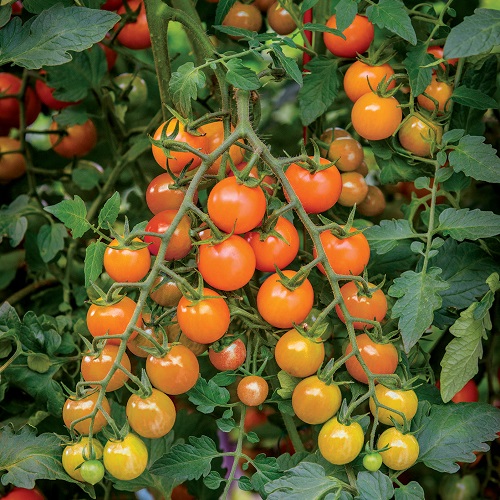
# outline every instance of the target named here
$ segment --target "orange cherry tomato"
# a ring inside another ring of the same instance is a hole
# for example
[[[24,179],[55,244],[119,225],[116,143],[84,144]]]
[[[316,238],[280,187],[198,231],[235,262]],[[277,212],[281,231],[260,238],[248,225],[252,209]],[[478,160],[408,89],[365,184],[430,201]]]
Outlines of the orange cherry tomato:
[[[19,140],[8,137],[0,137],[0,183],[5,183],[23,176],[26,171],[26,162],[24,156],[19,152],[13,152],[16,151],[20,151],[21,145]]]
[[[104,254],[104,267],[109,276],[116,282],[136,282],[142,280],[149,272],[151,261],[150,253],[147,247],[135,250],[126,248],[122,249],[114,249],[112,248],[119,245],[118,239],[114,239],[107,248]],[[134,238],[134,241],[141,242],[140,238]]]
[[[259,376],[251,375],[242,378],[238,384],[237,389],[237,395],[241,402],[247,406],[253,407],[258,406],[266,400],[269,390],[268,384],[264,378]]]
[[[145,8],[142,0],[128,0],[128,7],[133,11],[139,11],[135,20],[124,25],[117,36],[117,40],[125,47],[135,50],[145,49],[151,47],[151,42],[149,28],[147,21]],[[117,14],[122,15],[128,13],[124,5],[118,9]]]
[[[374,25],[364,16],[356,15],[352,23],[342,32],[345,37],[345,39],[332,33],[324,32],[323,38],[325,45],[330,52],[339,57],[353,58],[358,54],[362,54],[367,50],[374,38]],[[336,15],[332,15],[326,23],[327,28],[337,29]]]
[[[97,132],[94,123],[89,119],[83,124],[76,124],[65,128],[67,135],[49,134],[49,138],[52,145],[52,149],[59,155],[65,158],[81,157],[85,156],[94,148],[97,143]],[[55,121],[50,125],[50,130],[56,130],[61,127]]]
[[[68,398],[63,407],[62,415],[65,426],[70,428],[71,423],[83,417],[89,416],[95,408],[99,395],[99,391],[95,391],[79,399]],[[94,419],[93,430],[94,435],[100,431],[103,427],[107,425],[107,420],[100,409],[96,414]],[[89,435],[91,419],[88,418],[75,424],[74,430],[83,435]],[[105,396],[102,401],[102,407],[109,416],[112,413],[108,400]]]
[[[443,81],[438,81],[435,73],[432,76],[431,82],[428,87],[423,92],[437,101],[437,106],[438,114],[442,114],[448,110],[450,99],[453,92],[453,86]],[[436,108],[436,104],[429,98],[422,94],[417,97],[418,104],[423,108],[429,111],[434,111]]]
[[[348,69],[345,74],[343,83],[346,94],[351,101],[355,102],[363,95],[371,92],[377,89],[378,84],[385,80],[386,81],[395,73],[390,65],[386,63],[378,66],[372,66],[363,62],[358,60],[353,63]],[[393,79],[387,89],[391,89],[395,87],[395,82]]]
[[[211,153],[223,143],[224,139],[224,124],[220,120],[203,125],[203,128],[206,134],[207,144],[207,153]],[[232,145],[229,149],[229,157],[235,165],[236,165],[242,162],[244,158],[244,152],[245,150],[236,145]],[[208,174],[217,175],[222,161],[222,156],[219,156],[208,169],[206,173]],[[225,167],[226,173],[230,171],[230,164],[228,160]],[[231,126],[231,132],[235,128]]]

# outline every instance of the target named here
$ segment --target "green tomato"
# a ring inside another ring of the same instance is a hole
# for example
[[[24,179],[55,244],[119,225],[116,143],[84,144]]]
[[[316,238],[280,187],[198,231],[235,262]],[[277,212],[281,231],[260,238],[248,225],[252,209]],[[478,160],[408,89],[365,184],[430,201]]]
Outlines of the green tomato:
[[[104,476],[105,471],[104,466],[101,461],[97,460],[87,460],[81,465],[80,470],[81,475],[84,480],[88,483],[94,485],[102,480]]]
[[[476,499],[480,489],[480,483],[478,478],[472,474],[461,477],[458,473],[452,475],[444,476],[439,485],[439,493],[441,496],[442,500],[472,500]]]
[[[382,464],[382,457],[379,453],[375,452],[376,453],[370,453],[364,456],[363,461],[363,466],[369,471],[373,472],[378,471]]]
[[[129,110],[136,109],[146,103],[148,95],[147,84],[143,79],[136,75],[129,73],[124,73],[119,75],[113,79],[114,84],[121,90],[116,93],[119,100],[127,104]]]

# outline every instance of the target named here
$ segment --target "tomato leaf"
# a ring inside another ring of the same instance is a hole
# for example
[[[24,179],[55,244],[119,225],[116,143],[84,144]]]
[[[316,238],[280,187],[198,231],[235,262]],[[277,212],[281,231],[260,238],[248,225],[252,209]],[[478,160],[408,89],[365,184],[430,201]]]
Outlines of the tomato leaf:
[[[414,46],[417,42],[417,37],[404,3],[400,0],[379,0],[378,4],[369,6],[366,11],[369,20],[381,28],[385,28],[399,36]]]
[[[387,476],[379,471],[373,472],[367,472],[363,471],[358,473],[356,485],[358,489],[359,494],[356,498],[360,500],[388,500],[392,498],[394,494],[394,490],[391,479]]]
[[[121,19],[116,13],[103,10],[91,9],[83,7],[63,7],[60,3],[40,12],[37,17],[31,19],[22,25],[20,17],[15,16],[0,32],[0,45],[2,49],[0,56],[0,65],[11,63],[30,69],[38,69],[44,66],[51,66],[63,64],[72,58],[68,51],[80,52],[87,49],[104,38],[105,34]]]
[[[251,69],[244,65],[242,59],[231,59],[226,64],[228,71],[226,74],[226,81],[235,87],[245,90],[255,90],[261,87],[261,83],[255,72]]]
[[[482,238],[486,238],[498,235],[500,232],[500,216],[492,212],[475,209],[476,210],[447,208],[439,215],[439,225],[436,230],[459,241],[466,239],[475,240]]]
[[[451,29],[444,46],[444,57],[448,59],[451,58],[458,58],[487,53],[496,45],[500,44],[500,11],[492,9],[487,9],[477,8],[472,16],[466,16],[462,22]]]
[[[406,485],[401,486],[395,489],[395,500],[425,500],[425,493],[423,489],[417,481],[412,481]]]
[[[404,60],[403,63],[407,71],[411,88],[415,97],[421,94],[431,82],[432,74],[432,67],[423,67],[432,63],[434,60],[433,56],[427,52],[427,45],[422,42],[418,42],[414,47],[410,47]]]
[[[116,220],[119,214],[121,201],[119,192],[115,192],[106,202],[103,207],[100,211],[98,218],[98,226],[101,227],[112,226]]]
[[[226,388],[218,386],[212,379],[207,382],[204,378],[199,377],[195,386],[187,393],[189,401],[197,406],[198,411],[207,414],[212,413],[217,406],[226,404],[229,400],[230,396],[229,392]]]
[[[458,471],[460,467],[456,462],[473,462],[475,458],[474,452],[488,451],[489,445],[484,442],[494,440],[500,430],[500,410],[489,404],[483,403],[458,403],[443,405],[432,405],[428,415],[423,412],[418,412],[418,418],[412,419],[412,428],[419,443],[420,451],[418,462],[422,462],[427,466],[440,472],[452,473]]]
[[[469,107],[482,110],[494,109],[498,108],[496,100],[484,93],[478,90],[469,88],[464,85],[462,85],[454,89],[451,99],[455,102],[462,104]]]
[[[88,287],[93,282],[101,275],[103,266],[103,260],[106,249],[107,248],[105,244],[101,242],[91,242],[87,248],[86,247],[84,268],[85,276],[85,287]]]
[[[37,241],[41,257],[44,262],[49,262],[56,257],[59,252],[64,249],[64,241],[68,234],[66,229],[63,224],[48,224],[41,227],[37,237]]]
[[[177,110],[184,116],[191,116],[192,101],[198,99],[198,89],[204,88],[206,81],[206,77],[202,70],[195,67],[193,62],[187,62],[179,67],[177,71],[173,72],[169,82],[169,86],[173,101],[176,105]]]
[[[399,241],[416,238],[408,221],[404,219],[392,220],[382,220],[379,225],[375,225],[368,228],[363,233],[369,242],[371,250],[375,251],[378,254],[384,254],[389,252],[396,247]]]
[[[268,457],[261,453],[255,457],[253,464],[257,470],[251,477],[251,483],[254,489],[259,492],[264,496],[266,490],[265,489],[266,484],[281,477],[282,473],[278,465],[275,457]]]
[[[296,60],[289,57],[285,56],[282,49],[279,45],[275,44],[271,44],[272,51],[285,71],[295,82],[301,86],[303,85],[303,79],[301,71],[298,66]]]
[[[44,210],[52,214],[64,223],[66,227],[72,231],[73,238],[80,238],[90,228],[90,224],[86,219],[87,211],[84,201],[77,195],[75,195],[74,200],[64,200],[52,206],[44,207]]]
[[[352,0],[340,0],[335,8],[336,16],[336,25],[338,30],[342,32],[348,27],[352,24],[357,13],[358,7],[356,1]]]

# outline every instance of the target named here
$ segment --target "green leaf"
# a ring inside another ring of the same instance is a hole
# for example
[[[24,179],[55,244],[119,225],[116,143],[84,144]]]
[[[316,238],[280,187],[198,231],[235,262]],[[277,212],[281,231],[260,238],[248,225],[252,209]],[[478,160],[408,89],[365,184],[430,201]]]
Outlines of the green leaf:
[[[27,364],[30,369],[38,373],[46,373],[50,369],[51,363],[50,358],[46,354],[40,353],[34,353],[27,356]]]
[[[359,500],[390,500],[394,494],[394,490],[391,479],[387,476],[379,471],[373,472],[367,472],[363,471],[358,473],[356,485],[357,485],[359,495],[358,496]]]
[[[98,186],[99,182],[102,177],[102,173],[96,168],[94,163],[86,160],[80,160],[77,164],[76,168],[73,169],[71,174],[73,182],[80,188],[84,190],[91,190],[97,186]]]
[[[341,38],[345,40],[345,36],[339,29],[331,28],[327,27],[325,24],[311,23],[305,23],[303,27],[305,31],[306,30],[314,32],[330,33],[340,37]]]
[[[338,70],[338,61],[321,56],[313,59],[307,64],[306,69],[310,71],[308,74],[304,75],[304,83],[299,92],[298,99],[299,97],[300,114],[303,125],[309,125],[320,116],[324,114],[337,96],[341,80],[341,76]]]
[[[289,374],[282,369],[278,374],[278,378],[281,388],[276,391],[283,399],[287,399],[291,398],[293,392],[296,386],[301,380],[300,378],[294,377]]]
[[[81,52],[87,49],[104,38],[106,34],[121,18],[115,13],[103,10],[90,9],[83,7],[71,7],[65,8],[60,4],[56,4],[28,21],[22,26],[20,17],[16,17],[0,31],[0,65],[10,62],[28,69],[39,69],[43,66],[51,66],[63,64],[72,59],[68,51]]]
[[[286,72],[295,82],[301,86],[303,85],[303,80],[302,73],[297,64],[296,60],[286,56],[283,52],[280,46],[276,44],[270,44],[273,52]]]
[[[423,67],[432,63],[434,60],[433,56],[427,52],[427,45],[422,42],[418,42],[414,47],[410,47],[403,62],[409,77],[409,83],[415,97],[421,94],[431,82],[432,74],[432,67]]]
[[[399,36],[414,46],[417,42],[416,34],[404,4],[401,0],[379,0],[378,5],[371,5],[367,8],[366,12],[369,20],[381,28],[385,28]]]
[[[425,493],[423,489],[417,481],[412,481],[406,485],[398,487],[395,491],[395,500],[425,500]]]
[[[0,7],[0,28],[4,26],[10,20],[12,11],[11,5],[3,5],[1,6]]]
[[[7,228],[7,234],[10,240],[11,247],[15,247],[19,245],[23,239],[26,233],[28,226],[28,222],[26,217],[18,217],[11,221]]]
[[[232,431],[233,429],[237,427],[237,425],[234,419],[235,418],[220,418],[216,420],[216,424],[219,429],[223,432],[228,433]]]
[[[199,377],[195,386],[187,393],[189,401],[197,406],[197,410],[206,414],[214,412],[215,407],[226,404],[229,400],[230,396],[229,392],[226,388],[218,386],[212,379],[207,382],[204,378]]]
[[[434,310],[441,308],[442,300],[439,292],[448,288],[448,284],[439,278],[442,269],[436,268],[430,268],[426,274],[409,271],[404,272],[400,277],[395,279],[388,291],[389,295],[398,299],[395,303],[392,310],[392,319],[399,318],[398,326],[401,331],[404,349],[406,353],[415,345],[429,326],[433,324]]]
[[[394,184],[400,181],[410,181],[422,176],[424,174],[423,170],[416,165],[412,165],[407,159],[396,154],[388,149],[389,158],[383,160],[379,159],[378,152],[380,151],[375,151],[377,164],[381,165],[380,182],[383,184]],[[369,144],[373,145],[377,142],[384,143],[387,141],[373,141]]]
[[[169,84],[170,91],[172,95],[172,100],[176,103],[176,107],[183,116],[191,116],[191,111],[192,101],[198,99],[198,89],[202,89],[205,85],[206,81],[206,77],[203,71],[195,67],[193,62],[187,62],[179,67],[172,75]]]
[[[358,6],[356,0],[340,0],[335,8],[336,18],[336,26],[338,30],[342,32],[351,25],[358,11]]]
[[[24,0],[23,3],[23,8],[29,12],[34,14],[38,14],[54,5],[58,3],[62,4],[67,7],[74,5],[72,0]]]
[[[418,462],[422,462],[427,466],[440,472],[452,473],[458,471],[460,467],[456,462],[472,462],[475,458],[474,452],[488,451],[489,447],[485,442],[492,441],[497,437],[496,433],[500,431],[500,410],[489,404],[483,403],[459,403],[446,405],[432,405],[429,415],[412,421],[412,428],[419,443],[420,451]]]
[[[99,242],[92,242],[86,247],[84,268],[85,278],[85,287],[89,287],[92,282],[95,282],[102,272],[104,255],[107,247],[104,243],[97,241]]]
[[[216,471],[212,471],[204,478],[203,482],[209,489],[214,490],[218,489],[223,479],[220,474]]]
[[[496,100],[480,91],[475,89],[467,88],[464,84],[454,89],[451,99],[455,102],[462,104],[469,107],[482,110],[495,109],[498,107]]]
[[[244,65],[242,59],[231,59],[226,64],[228,71],[226,74],[226,81],[235,87],[245,90],[255,90],[261,87],[261,83],[256,73],[251,69]]]
[[[459,241],[466,239],[473,240],[495,236],[500,233],[500,216],[492,212],[487,211],[463,209],[446,208],[439,216],[439,225],[436,230]]]
[[[44,262],[50,262],[60,251],[64,249],[64,239],[68,236],[67,231],[63,224],[49,224],[41,227],[37,237],[37,242],[40,254]]]
[[[479,136],[471,136],[467,135],[460,140],[458,145],[449,153],[448,157],[450,164],[456,172],[463,172],[467,175],[477,180],[482,180],[487,182],[500,183],[500,159],[496,154],[496,152],[490,144],[484,144],[485,137]]]
[[[44,210],[50,213],[63,222],[67,228],[71,230],[73,238],[78,238],[84,235],[86,231],[90,228],[90,223],[86,220],[87,210],[84,201],[77,195],[75,195],[74,200],[64,200],[55,205],[45,207]]]
[[[251,478],[251,482],[253,489],[259,492],[263,497],[266,491],[265,488],[268,483],[281,477],[282,473],[279,468],[275,457],[267,457],[262,453],[257,455],[253,461],[253,466],[257,469]]]
[[[415,234],[412,229],[408,221],[405,219],[393,220],[382,220],[379,225],[375,225],[368,228],[363,233],[369,242],[371,250],[380,255],[390,252],[400,241],[415,238]]]
[[[115,192],[106,202],[100,212],[98,218],[98,223],[99,227],[109,227],[113,225],[117,218],[119,214],[121,201],[119,192]]]
[[[459,58],[488,53],[496,45],[500,44],[500,11],[492,9],[485,9],[477,8],[472,16],[466,16],[462,22],[451,29],[444,46],[444,56],[446,59],[453,58]]]
[[[70,126],[77,124],[81,125],[85,123],[89,118],[89,117],[85,109],[75,106],[71,106],[62,110],[58,114],[54,116],[54,119],[61,127]]]

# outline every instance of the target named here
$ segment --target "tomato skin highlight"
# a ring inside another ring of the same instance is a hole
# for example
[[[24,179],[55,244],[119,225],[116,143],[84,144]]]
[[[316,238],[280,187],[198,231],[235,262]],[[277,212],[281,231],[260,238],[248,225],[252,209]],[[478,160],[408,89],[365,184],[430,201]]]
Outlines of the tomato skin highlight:
[[[381,449],[387,446],[391,446],[387,451],[380,452],[384,465],[393,470],[403,470],[412,466],[417,460],[419,453],[419,446],[418,442],[414,436],[410,434],[404,434],[395,428],[391,427],[383,432],[380,436],[377,442],[377,448]]]
[[[247,406],[253,407],[258,406],[266,400],[269,390],[268,384],[264,378],[256,375],[251,375],[242,378],[238,384],[237,389],[237,395],[241,402]]]
[[[96,405],[97,400],[99,396],[99,392],[94,392],[80,399],[76,399],[68,398],[63,406],[62,415],[65,426],[70,428],[72,422],[80,418],[88,415],[92,412]],[[103,413],[99,410],[94,418],[93,433],[95,434],[100,431],[103,427],[107,425],[107,421]],[[74,430],[83,435],[89,435],[91,419],[90,418],[81,421],[74,426]],[[111,413],[111,409],[108,401],[106,397],[103,397],[102,406],[109,416]]]
[[[344,39],[332,33],[325,32],[323,35],[324,42],[328,50],[333,54],[339,57],[354,58],[358,53],[361,54],[367,50],[374,38],[374,25],[364,16],[356,15],[352,23],[343,31]],[[336,15],[332,15],[327,21],[326,26],[333,29],[337,29]]]
[[[335,465],[343,465],[351,462],[358,456],[362,449],[364,441],[364,436],[362,428],[356,421],[347,426],[338,422],[337,417],[333,417],[323,425],[318,437],[318,447],[323,457],[329,462]]]
[[[377,89],[378,84],[385,78],[385,82],[395,73],[390,65],[386,63],[378,66],[372,66],[359,60],[357,60],[349,67],[344,76],[343,85],[347,96],[352,102],[356,102],[362,95],[369,93]],[[394,79],[388,86],[388,90],[392,89],[396,86]]]
[[[121,480],[131,480],[136,478],[142,474],[147,467],[148,457],[148,452],[146,446],[142,440],[134,434],[130,433],[124,437],[122,441],[116,441],[108,440],[103,451],[103,459],[106,470],[115,478]]]
[[[236,339],[235,341],[218,352],[214,351],[213,348],[209,348],[209,357],[210,361],[214,367],[221,371],[228,370],[235,370],[242,366],[245,362],[247,353],[245,343],[240,339]]]
[[[81,474],[79,466],[84,463],[85,459],[90,457],[90,447],[89,445],[90,441],[88,437],[82,437],[76,444],[65,446],[62,456],[62,464],[67,474],[77,481],[84,482],[84,480]],[[103,445],[96,439],[92,437],[92,444],[96,459],[101,459],[103,455]]]
[[[390,389],[378,383],[375,388],[375,394],[379,403],[383,404],[404,414],[407,421],[409,421],[415,416],[418,405],[418,398],[413,390],[396,390]],[[403,419],[399,414],[380,407],[377,413],[377,408],[373,397],[370,397],[369,404],[372,415],[378,414],[378,418],[380,422],[386,425],[394,425],[390,417],[403,426]]]
[[[136,250],[128,249],[115,249],[111,248],[119,245],[118,240],[113,239],[105,251],[103,263],[105,270],[112,279],[117,282],[134,282],[141,281],[149,272],[151,261],[150,253],[147,247]],[[140,242],[140,238],[134,238],[134,241]]]
[[[338,201],[339,205],[347,207],[352,207],[356,204],[357,205],[363,202],[367,195],[369,188],[363,175],[355,171],[348,172],[341,173],[342,183],[342,191]]]

